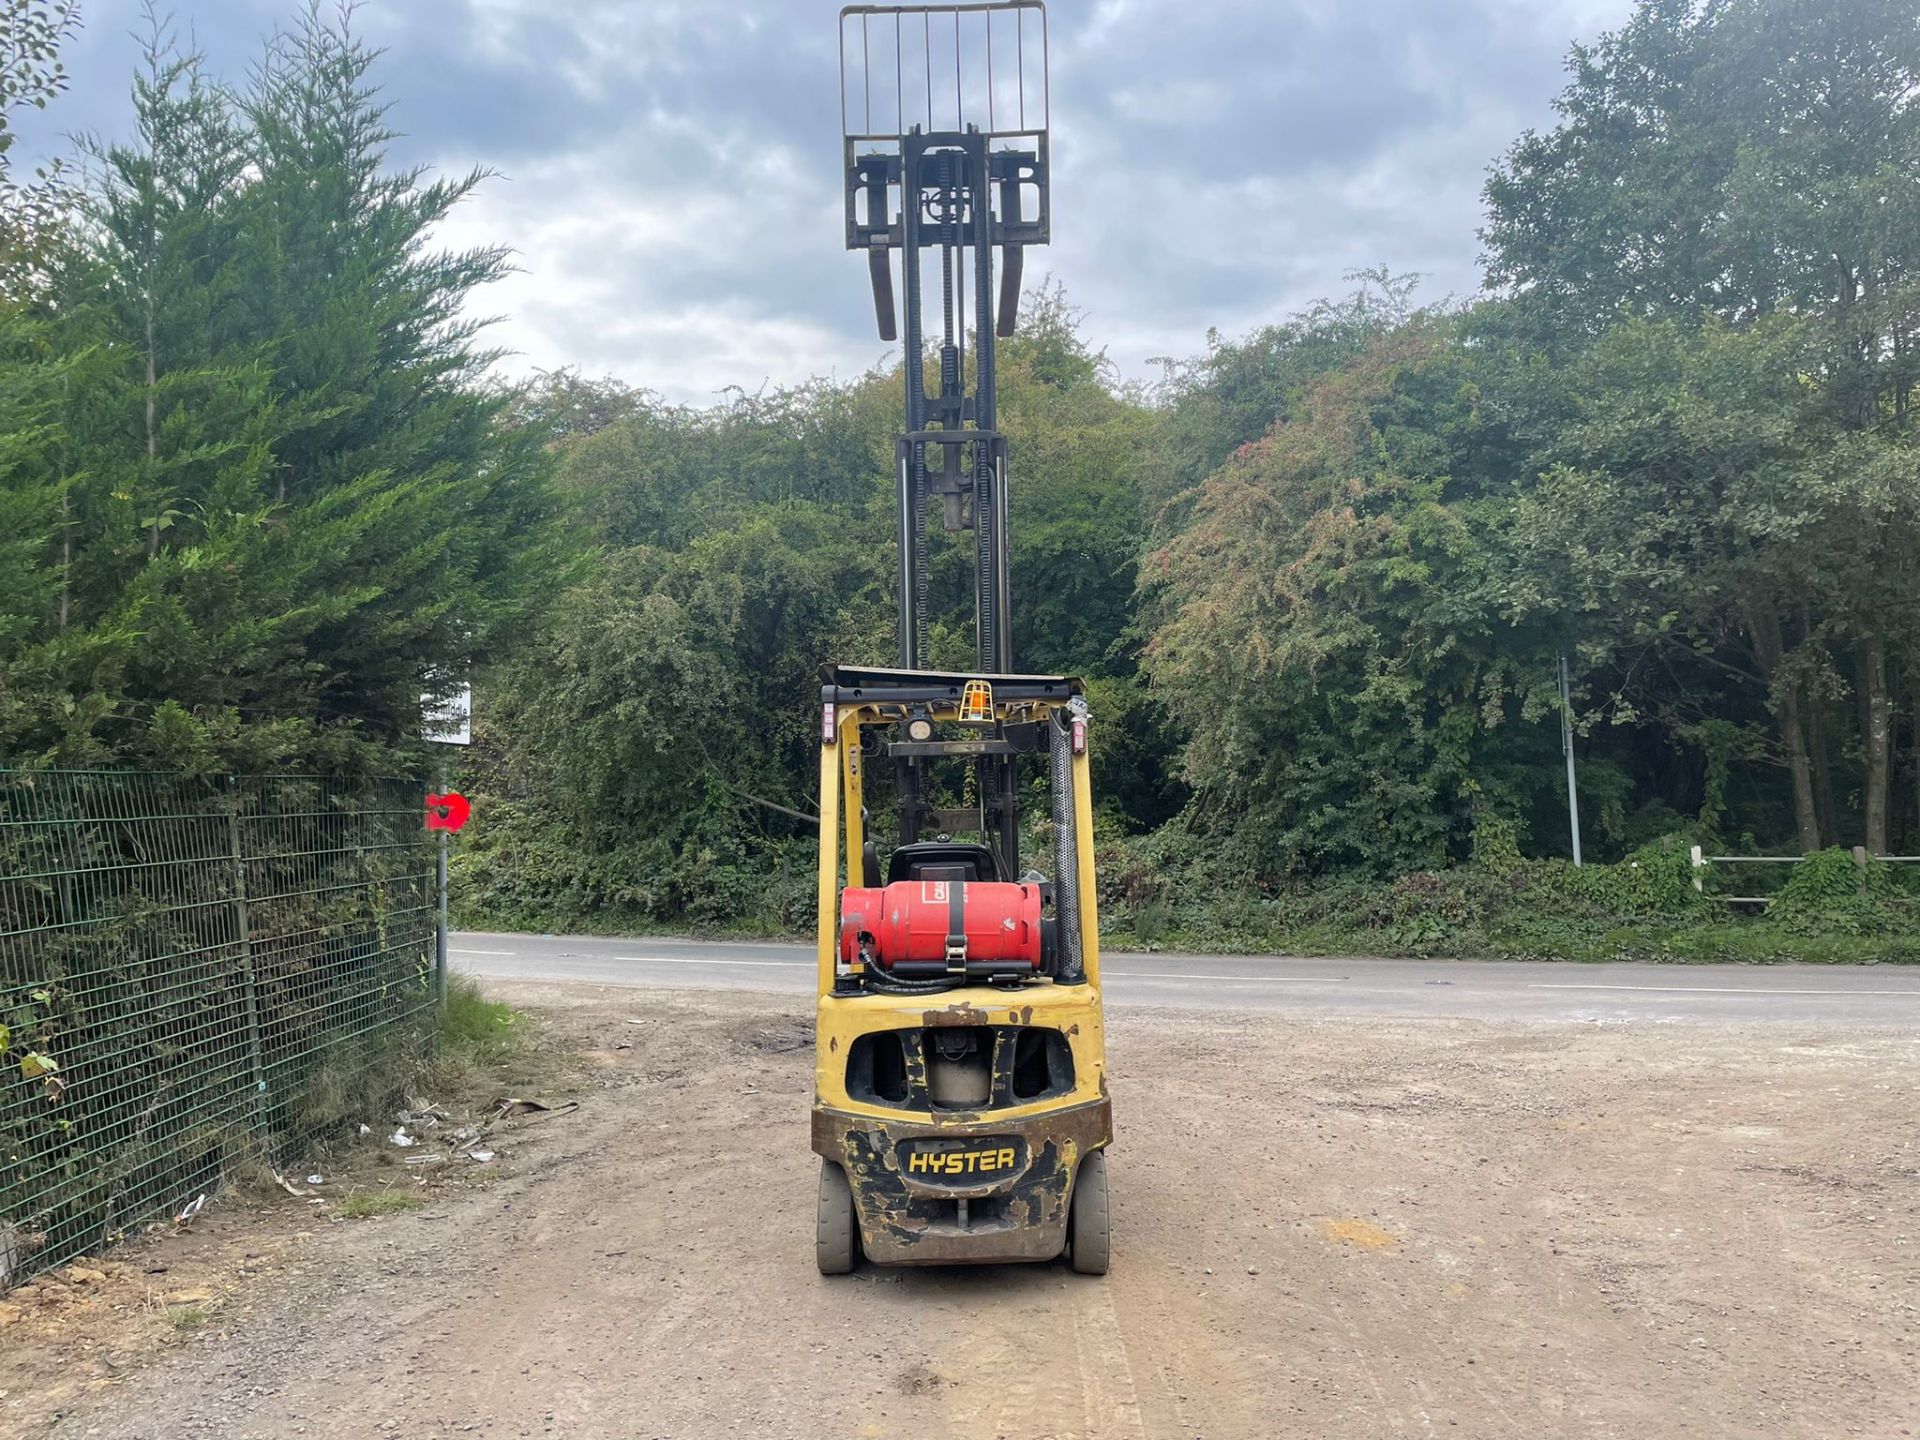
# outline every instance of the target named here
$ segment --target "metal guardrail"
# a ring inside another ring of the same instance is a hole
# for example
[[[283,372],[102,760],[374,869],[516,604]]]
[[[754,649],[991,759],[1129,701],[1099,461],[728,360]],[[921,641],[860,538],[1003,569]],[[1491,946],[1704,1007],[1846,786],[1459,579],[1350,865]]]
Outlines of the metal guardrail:
[[[348,1075],[373,1052],[401,1043],[427,1044],[435,1002],[436,853],[422,825],[421,785],[407,781],[355,785],[304,777],[197,778],[155,773],[0,770],[0,1286],[112,1242],[146,1221],[171,1217],[216,1186],[233,1160],[302,1133],[312,1079],[322,1068]]]
[[[1808,857],[1802,855],[1770,856],[1706,855],[1702,846],[1691,846],[1690,859],[1694,889],[1704,894],[1706,869],[1713,864],[1799,865]],[[1769,905],[1774,896],[1728,896],[1717,897],[1731,904]],[[1920,864],[1920,856],[1878,855],[1871,858],[1882,864]],[[1864,874],[1870,854],[1864,846],[1854,846],[1851,852],[1856,865]]]

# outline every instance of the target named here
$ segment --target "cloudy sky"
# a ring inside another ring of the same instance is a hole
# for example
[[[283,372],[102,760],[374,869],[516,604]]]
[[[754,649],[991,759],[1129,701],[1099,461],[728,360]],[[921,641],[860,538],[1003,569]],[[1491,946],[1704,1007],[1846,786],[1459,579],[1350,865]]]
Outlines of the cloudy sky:
[[[874,335],[864,266],[842,249],[836,0],[363,0],[354,23],[387,53],[379,73],[404,138],[398,157],[458,171],[479,164],[500,172],[456,220],[449,243],[507,242],[523,271],[484,298],[516,370],[576,365],[701,404],[723,387],[858,373],[887,354]],[[1630,0],[1052,0],[1050,26],[1055,243],[1028,257],[1028,276],[1056,276],[1124,375],[1147,376],[1151,356],[1197,352],[1210,326],[1236,334],[1342,288],[1345,273],[1378,264],[1423,274],[1428,298],[1475,289],[1479,188],[1486,167],[1523,128],[1549,123],[1569,43],[1620,23]],[[24,135],[29,152],[58,150],[62,133],[123,128],[139,0],[84,0],[85,30],[66,55],[74,87]],[[173,14],[223,76],[237,81],[291,0],[175,0]],[[875,128],[892,107],[891,28],[869,36],[882,59]],[[1006,28],[997,32],[1001,102],[1009,96]],[[985,45],[969,32],[961,45],[971,74]]]

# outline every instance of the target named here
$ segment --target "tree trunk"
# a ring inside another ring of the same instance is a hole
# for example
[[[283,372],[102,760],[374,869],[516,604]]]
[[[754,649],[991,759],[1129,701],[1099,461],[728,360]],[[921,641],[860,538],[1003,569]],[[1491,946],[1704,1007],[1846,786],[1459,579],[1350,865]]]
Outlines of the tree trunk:
[[[1789,682],[1784,686],[1779,711],[1779,718],[1792,784],[1796,827],[1802,853],[1811,853],[1823,847],[1818,821],[1811,770],[1800,712],[1800,702],[1796,683]]]
[[[145,296],[146,380],[145,405],[145,436],[150,478],[155,468],[154,463],[157,454],[155,389],[157,377],[155,346],[154,302],[150,283]],[[148,547],[149,558],[158,554],[160,530],[160,498],[156,489],[152,501],[155,507]]]
[[[1865,640],[1862,657],[1862,679],[1865,714],[1863,739],[1865,759],[1863,790],[1864,844],[1870,854],[1887,855],[1892,739],[1892,720],[1887,688],[1887,671],[1884,642],[1877,633]]]
[[[148,460],[153,461],[157,455],[155,393],[157,378],[153,300],[150,291],[146,299],[145,329],[146,343],[145,443]]]
[[[1817,697],[1810,697],[1804,707],[1807,734],[1814,779],[1814,799],[1817,822],[1824,844],[1840,843],[1841,834],[1831,761],[1831,751],[1825,719],[1826,703]]]
[[[1826,722],[1831,705],[1824,697],[1816,694],[1805,696],[1802,707],[1810,755],[1813,764],[1815,812],[1823,845],[1841,844],[1843,840],[1843,828],[1840,821],[1833,775],[1832,751]],[[1803,605],[1800,611],[1800,635],[1803,645],[1814,633],[1814,626],[1807,608]]]
[[[1784,657],[1784,646],[1778,614],[1764,604],[1749,607],[1756,654],[1768,682],[1790,778],[1796,828],[1802,853],[1811,853],[1821,848],[1821,837],[1816,808],[1812,771],[1801,712],[1798,682],[1780,674]]]
[[[61,493],[61,576],[58,607],[58,629],[63,632],[68,627],[70,607],[72,551],[70,492],[64,486]]]
[[[1911,834],[1907,849],[1909,853],[1920,853],[1920,666],[1909,660],[1907,668],[1912,674],[1909,684],[1912,700],[1911,739],[1912,768],[1915,790],[1915,827]]]
[[[148,193],[145,221],[146,262],[142,283],[145,342],[145,442],[150,486],[155,477],[157,448],[156,437],[156,393],[157,371],[155,308],[155,290],[157,267],[158,185],[158,130],[147,128],[148,146],[146,182]],[[152,47],[148,51],[149,79],[157,90],[159,82],[159,23],[150,8],[149,17],[155,28]],[[157,488],[153,493],[154,513],[148,548],[149,558],[156,556],[159,548],[161,503]]]

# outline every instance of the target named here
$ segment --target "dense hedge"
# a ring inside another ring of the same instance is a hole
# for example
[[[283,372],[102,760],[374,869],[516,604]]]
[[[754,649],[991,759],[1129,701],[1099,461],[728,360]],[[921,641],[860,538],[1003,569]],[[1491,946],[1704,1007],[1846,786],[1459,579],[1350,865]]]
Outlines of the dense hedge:
[[[612,847],[590,845],[543,813],[539,802],[479,796],[473,818],[450,859],[450,917],[457,926],[478,929],[622,932],[664,929],[704,934],[799,935],[810,932],[815,900],[816,843],[810,838],[752,842],[718,832],[686,841],[639,829]]]
[[[1704,891],[1694,890],[1688,840],[1678,835],[1647,844],[1619,863],[1575,867],[1565,860],[1528,860],[1518,853],[1510,826],[1489,820],[1476,827],[1473,860],[1445,870],[1413,872],[1386,882],[1354,877],[1269,882],[1217,872],[1201,843],[1175,825],[1146,836],[1102,835],[1098,849],[1103,937],[1111,948],[1518,959],[1690,961],[1920,962],[1920,880],[1872,858],[1863,871],[1845,849],[1822,851],[1787,872],[1765,912],[1727,903],[1730,880],[1723,872],[1703,871]],[[724,839],[676,849],[639,837],[606,854],[574,843],[525,802],[484,801],[453,860],[454,917],[463,927],[511,930],[648,931],[808,938],[813,927],[815,844],[805,837],[749,849]],[[1030,836],[1028,853],[1044,853],[1044,835]],[[1736,876],[1741,894],[1752,894],[1754,881]]]
[[[1789,871],[1767,908],[1729,905],[1726,877],[1710,869],[1703,873],[1704,891],[1694,890],[1688,840],[1677,836],[1650,843],[1618,863],[1575,867],[1566,860],[1524,860],[1504,827],[1481,825],[1472,862],[1445,870],[1412,872],[1385,883],[1348,878],[1269,886],[1218,882],[1200,859],[1166,834],[1103,847],[1103,928],[1111,946],[1208,950],[1524,959],[1690,961],[1920,962],[1920,936],[1911,884],[1877,859],[1862,871],[1845,849],[1820,852]]]

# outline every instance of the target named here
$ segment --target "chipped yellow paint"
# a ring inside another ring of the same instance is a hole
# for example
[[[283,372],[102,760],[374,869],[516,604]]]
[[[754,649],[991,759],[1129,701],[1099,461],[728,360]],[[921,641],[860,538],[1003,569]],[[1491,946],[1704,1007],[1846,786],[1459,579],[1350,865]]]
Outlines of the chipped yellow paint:
[[[1366,1250],[1379,1250],[1391,1247],[1397,1243],[1396,1237],[1381,1227],[1366,1220],[1354,1218],[1350,1219],[1327,1219],[1322,1222],[1323,1237],[1332,1243],[1353,1245]]]

